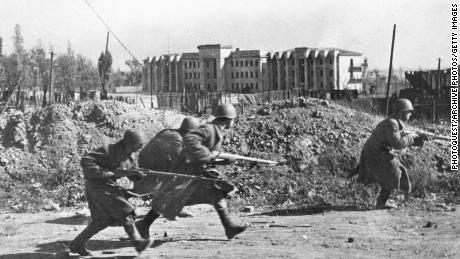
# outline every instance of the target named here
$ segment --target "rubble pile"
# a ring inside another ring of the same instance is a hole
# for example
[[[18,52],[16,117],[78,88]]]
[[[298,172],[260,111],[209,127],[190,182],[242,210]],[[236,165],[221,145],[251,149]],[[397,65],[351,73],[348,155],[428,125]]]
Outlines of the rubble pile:
[[[0,116],[0,180],[0,199],[8,200],[7,208],[19,211],[28,210],[39,203],[45,198],[49,198],[65,206],[72,205],[82,200],[83,189],[81,172],[79,164],[82,155],[104,143],[109,143],[121,138],[126,129],[137,128],[143,130],[150,138],[163,128],[178,127],[184,116],[176,112],[146,109],[115,101],[82,102],[70,106],[55,104],[35,112],[11,112]],[[31,204],[23,204],[26,200]]]
[[[342,107],[324,100],[309,98],[301,98],[276,104],[266,104],[245,110],[245,115],[238,118],[235,127],[229,134],[224,147],[227,152],[266,159],[285,161],[284,166],[258,166],[248,171],[248,165],[241,164],[228,168],[234,172],[230,175],[241,181],[240,187],[241,191],[239,198],[244,201],[253,202],[257,200],[264,204],[316,203],[321,202],[338,204],[350,202],[368,204],[375,200],[376,188],[370,193],[361,185],[349,180],[346,176],[358,165],[360,153],[365,141],[375,126],[382,118]],[[449,171],[448,144],[430,141],[422,148],[414,147],[398,152],[402,162],[409,168],[416,197],[422,197],[430,192],[443,192],[452,198],[457,190],[451,183],[449,188],[439,187],[446,182],[460,182],[460,178]]]

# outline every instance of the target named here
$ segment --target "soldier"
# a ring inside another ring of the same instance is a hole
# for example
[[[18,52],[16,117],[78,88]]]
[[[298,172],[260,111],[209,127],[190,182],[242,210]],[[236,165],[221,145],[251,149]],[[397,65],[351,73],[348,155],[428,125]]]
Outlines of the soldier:
[[[402,149],[414,145],[420,145],[423,139],[420,135],[415,132],[404,134],[404,123],[408,121],[414,109],[411,102],[407,99],[397,99],[394,105],[394,111],[393,115],[380,122],[373,131],[371,135],[364,145],[361,155],[359,170],[355,173],[359,173],[358,182],[365,184],[376,183],[380,185],[381,189],[376,204],[376,209],[386,209],[397,208],[397,206],[388,202],[389,197],[393,189],[399,189],[407,193],[411,192],[411,184],[406,170],[392,152],[393,149]]]
[[[166,129],[158,133],[141,151],[139,155],[139,166],[142,168],[158,171],[168,172],[176,161],[178,156],[182,150],[183,146],[183,136],[187,133],[194,129],[196,129],[200,126],[200,122],[197,118],[187,117],[183,120],[179,129]],[[159,193],[161,194],[163,189],[168,187],[171,183],[171,177],[163,176],[148,175],[143,178],[142,181],[134,181],[134,192],[144,194],[152,192],[153,200]],[[136,222],[136,226],[137,226],[141,235],[145,238],[149,238],[149,227],[158,216],[160,215],[152,209],[147,214],[142,220]],[[180,215],[185,216],[192,216],[189,212],[182,211]]]
[[[85,256],[92,254],[86,247],[86,243],[93,235],[110,226],[123,226],[137,252],[140,253],[152,244],[153,240],[142,238],[134,224],[134,206],[128,202],[128,195],[127,191],[117,184],[115,180],[124,176],[142,178],[144,174],[137,172],[124,173],[123,169],[128,169],[132,167],[134,161],[132,154],[140,150],[144,141],[144,137],[141,132],[134,130],[127,130],[124,135],[123,139],[115,144],[104,146],[84,156],[81,161],[85,182],[86,193],[92,221],[69,245],[70,251]]]
[[[214,179],[217,181],[202,180],[204,181],[185,179],[177,180],[175,185],[170,187],[170,190],[160,197],[152,202],[152,209],[167,218],[174,218],[181,211],[184,206],[199,204],[209,204],[213,205],[217,212],[225,229],[225,233],[228,239],[232,239],[248,227],[245,225],[237,225],[232,222],[228,215],[226,199],[235,188],[232,184],[227,181],[223,180],[222,174],[209,165],[217,157],[224,138],[224,129],[228,129],[232,127],[237,114],[233,105],[229,104],[222,104],[217,108],[214,120],[210,123],[205,124],[194,130],[184,136],[184,147],[178,159],[178,163],[174,166],[172,171],[183,174],[189,174]],[[146,225],[140,224],[139,228],[143,228],[142,233],[149,232]]]

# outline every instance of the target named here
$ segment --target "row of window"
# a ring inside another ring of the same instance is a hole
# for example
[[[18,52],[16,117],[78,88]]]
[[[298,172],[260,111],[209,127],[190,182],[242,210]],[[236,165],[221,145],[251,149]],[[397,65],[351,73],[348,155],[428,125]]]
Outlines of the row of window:
[[[232,90],[240,90],[240,85],[242,90],[244,87],[249,88],[252,90],[254,90],[254,86],[255,84],[255,89],[258,90],[259,88],[259,87],[258,83],[245,83],[247,84],[241,83],[242,84],[236,83],[232,83]]]
[[[247,72],[231,72],[231,78],[249,78],[250,75],[250,78],[254,78],[254,74],[256,79],[257,78],[259,77],[259,72],[257,71],[255,71],[255,74],[252,70],[251,72],[245,71]]]
[[[249,67],[255,66],[258,67],[259,65],[259,60],[244,60],[246,61],[241,60],[237,60],[233,61],[232,59],[231,63],[231,67],[244,67],[242,66]]]
[[[319,65],[322,65],[326,63],[331,64],[333,64],[333,59],[326,59],[320,58],[319,61]],[[289,59],[292,66],[296,65],[295,64],[295,59]],[[308,64],[313,65],[313,59],[308,59]],[[303,59],[299,59],[301,67],[304,64]],[[287,65],[288,61],[289,60],[284,60],[283,63],[285,65]]]
[[[185,73],[185,79],[200,79],[200,73],[198,72],[188,72],[190,73]]]
[[[184,62],[184,67],[187,68],[187,67],[192,68],[200,68],[200,62],[192,61],[188,62]]]

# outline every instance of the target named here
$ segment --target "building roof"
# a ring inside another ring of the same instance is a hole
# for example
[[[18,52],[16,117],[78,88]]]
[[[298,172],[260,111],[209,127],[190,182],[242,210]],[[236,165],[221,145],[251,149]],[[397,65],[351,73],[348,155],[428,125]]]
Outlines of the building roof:
[[[237,49],[236,51],[232,51],[229,56],[230,57],[260,57],[260,50],[239,50]]]
[[[182,53],[181,58],[182,59],[199,59],[199,53],[197,52],[192,52],[190,53]]]
[[[231,49],[232,47],[233,46],[229,45],[213,44],[203,44],[205,45],[200,45],[196,47],[199,49]]]

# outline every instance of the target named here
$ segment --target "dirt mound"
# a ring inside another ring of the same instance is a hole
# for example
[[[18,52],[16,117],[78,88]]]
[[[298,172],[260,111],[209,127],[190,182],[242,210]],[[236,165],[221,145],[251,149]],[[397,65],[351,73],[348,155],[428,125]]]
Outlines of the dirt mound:
[[[244,202],[277,205],[281,204],[330,203],[336,204],[350,202],[369,205],[375,201],[376,187],[368,189],[345,177],[357,166],[361,149],[375,126],[382,118],[351,110],[324,100],[300,98],[276,104],[259,106],[248,109],[246,114],[237,119],[235,127],[228,136],[225,147],[227,152],[280,161],[286,161],[285,165],[274,167],[259,165],[250,170],[242,164],[228,168],[233,171],[232,176],[242,182],[239,187],[243,191],[238,195]],[[428,142],[423,148],[412,147],[398,153],[402,162],[409,170],[414,187],[413,196],[424,197],[433,192],[450,202],[458,198],[459,188],[452,183],[460,183],[460,177],[449,170],[448,143]]]
[[[82,200],[83,188],[79,163],[82,155],[104,143],[113,142],[122,137],[126,129],[135,128],[143,130],[148,136],[152,137],[163,128],[178,127],[184,116],[175,112],[145,109],[115,101],[103,101],[101,102],[87,102],[75,104],[71,106],[61,105],[52,105],[38,111],[25,113],[19,112],[13,112],[0,116],[0,180],[0,199],[6,199],[9,203],[5,206],[18,211],[28,210],[40,204],[44,198],[50,198],[62,205],[72,205]]]

